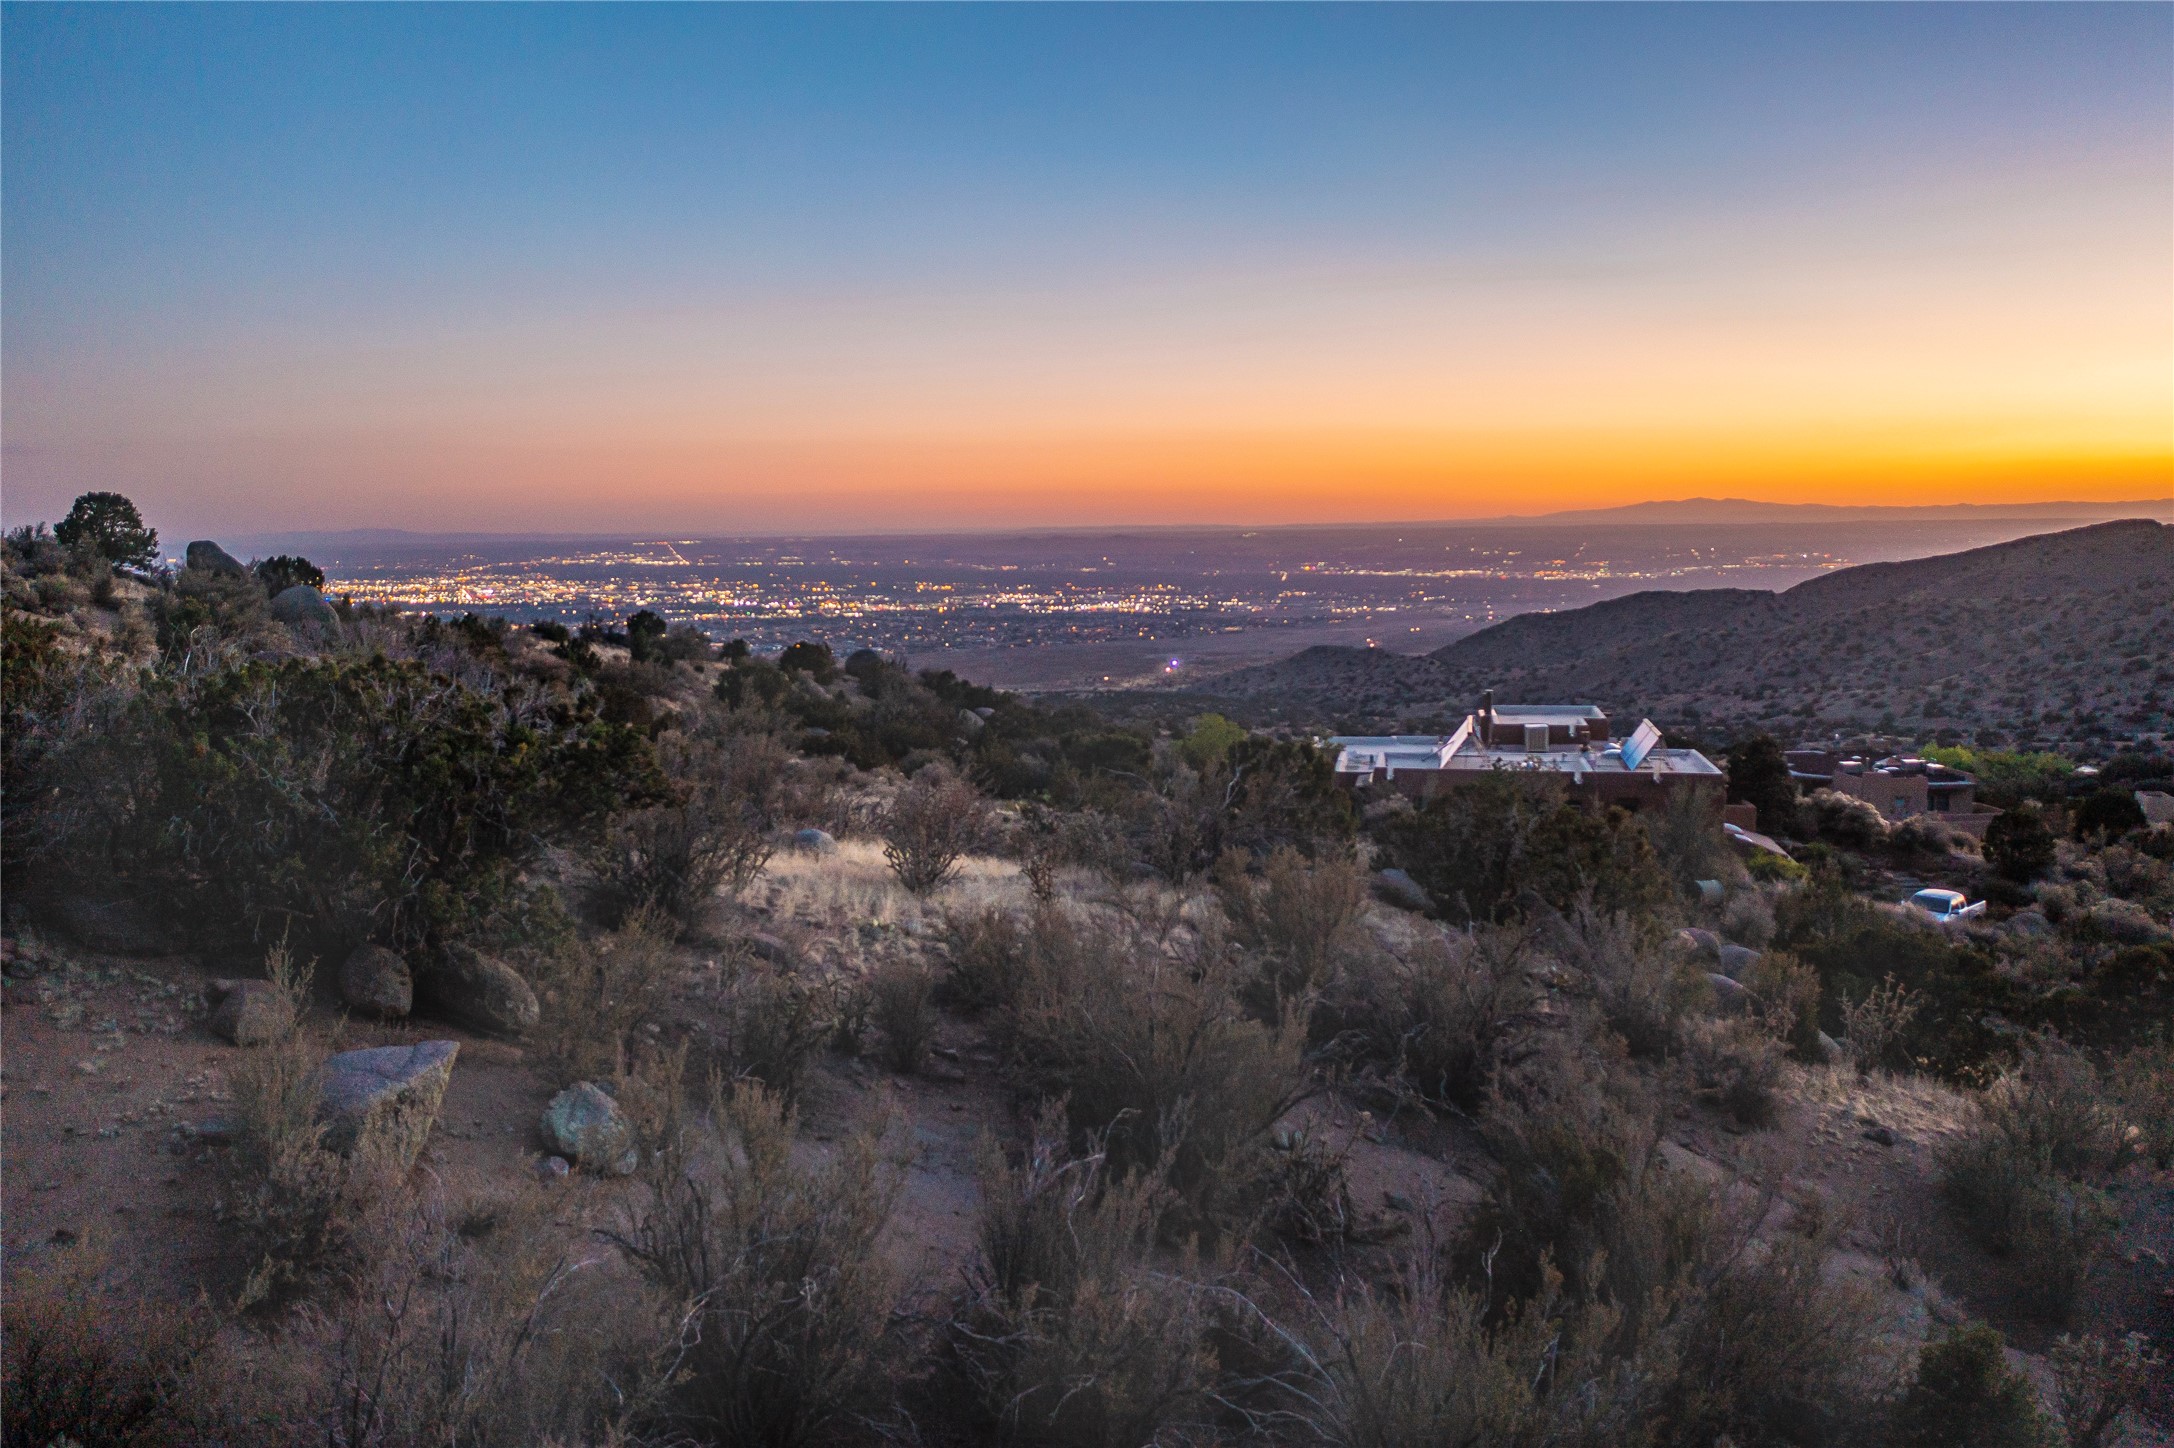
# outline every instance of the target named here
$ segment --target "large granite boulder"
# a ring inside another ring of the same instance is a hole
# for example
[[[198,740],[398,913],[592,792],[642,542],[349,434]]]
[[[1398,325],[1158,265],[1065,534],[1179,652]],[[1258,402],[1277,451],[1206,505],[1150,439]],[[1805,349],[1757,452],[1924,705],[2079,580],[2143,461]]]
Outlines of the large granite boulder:
[[[2043,911],[2033,908],[2019,911],[2010,917],[2006,923],[2009,930],[2017,935],[2033,938],[2045,938],[2056,934],[2056,929],[2049,917]]]
[[[317,588],[306,584],[296,584],[284,590],[270,600],[269,611],[274,620],[289,626],[326,625],[337,623],[337,614]]]
[[[1746,972],[1761,958],[1761,952],[1741,945],[1731,943],[1721,945],[1717,955],[1720,973],[1734,980],[1741,980]]]
[[[1699,927],[1690,927],[1677,931],[1677,939],[1687,949],[1712,961],[1719,961],[1722,942],[1713,931]]]
[[[1435,907],[1431,895],[1404,870],[1397,868],[1388,868],[1377,872],[1373,880],[1373,892],[1386,902],[1406,910],[1421,913],[1428,913]]]
[[[632,1127],[614,1098],[594,1082],[579,1082],[556,1095],[541,1116],[542,1133],[549,1148],[588,1172],[621,1176],[633,1173],[638,1162]]]
[[[188,543],[185,554],[185,561],[188,568],[236,576],[245,576],[249,573],[246,566],[213,541],[199,540]]]
[[[268,1043],[282,1035],[292,1024],[291,1008],[269,981],[215,979],[207,985],[207,994],[216,1004],[209,1023],[215,1033],[237,1046],[252,1047]]]
[[[185,948],[186,937],[147,901],[139,898],[91,893],[67,893],[54,898],[49,908],[54,923],[80,943],[93,950],[120,955],[153,956],[175,953]]]
[[[334,1054],[324,1065],[319,1114],[326,1128],[325,1146],[344,1155],[363,1148],[381,1153],[404,1169],[412,1165],[432,1129],[459,1050],[457,1041],[435,1040]]]
[[[453,945],[442,951],[434,965],[415,982],[415,1000],[434,1012],[481,1033],[516,1036],[535,1026],[540,1017],[540,1006],[532,989],[514,969],[465,945]]]
[[[1710,971],[1706,977],[1713,991],[1716,1005],[1720,1013],[1726,1015],[1749,1014],[1753,1005],[1753,999],[1750,991],[1740,983],[1728,976]]]
[[[783,939],[769,932],[749,931],[742,938],[742,943],[749,954],[768,963],[789,969],[797,967],[801,962],[801,954],[795,947]]]
[[[413,1007],[413,978],[407,962],[398,954],[382,946],[364,944],[348,955],[338,971],[338,985],[342,1001],[352,1011],[383,1019],[395,1019],[406,1016]]]

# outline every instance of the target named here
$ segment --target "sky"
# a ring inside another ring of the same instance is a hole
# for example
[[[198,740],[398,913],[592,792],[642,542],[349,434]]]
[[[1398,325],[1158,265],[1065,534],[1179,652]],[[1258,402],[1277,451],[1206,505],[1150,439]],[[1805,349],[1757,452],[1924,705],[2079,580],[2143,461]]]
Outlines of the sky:
[[[500,531],[848,532],[1120,523],[1277,523],[1493,516],[1697,495],[1863,504],[2150,497],[2174,493],[2174,8],[2166,5],[1202,6],[7,6],[0,16],[0,510],[10,524],[59,516],[80,490],[126,491],[168,536],[360,527]]]

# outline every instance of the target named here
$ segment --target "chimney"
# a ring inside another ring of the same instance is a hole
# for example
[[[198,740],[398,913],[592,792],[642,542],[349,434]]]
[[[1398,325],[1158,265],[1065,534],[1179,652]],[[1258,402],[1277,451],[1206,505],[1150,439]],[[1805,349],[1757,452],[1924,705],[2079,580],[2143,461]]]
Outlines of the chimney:
[[[1494,709],[1493,704],[1493,692],[1491,688],[1483,691],[1479,709],[1480,717],[1480,734],[1483,746],[1491,747],[1493,743]]]

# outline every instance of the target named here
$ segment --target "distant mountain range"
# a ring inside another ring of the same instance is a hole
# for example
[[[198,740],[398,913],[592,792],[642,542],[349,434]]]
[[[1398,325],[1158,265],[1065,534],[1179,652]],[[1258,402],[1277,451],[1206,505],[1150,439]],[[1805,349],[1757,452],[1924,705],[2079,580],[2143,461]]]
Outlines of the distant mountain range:
[[[1196,685],[1198,691],[1250,705],[1246,712],[1347,727],[1385,728],[1460,715],[1488,687],[1501,702],[1596,702],[1616,712],[1719,733],[1761,727],[1791,735],[1882,728],[1927,735],[1944,729],[2042,739],[2160,734],[2174,730],[2174,526],[2130,519],[2040,535],[1960,553],[1839,570],[1781,592],[1730,589],[1640,593],[1574,610],[1521,615],[1422,656],[1326,646]]]
[[[1485,521],[1525,526],[1544,525],[1633,524],[1724,525],[1731,524],[1957,520],[1975,522],[2006,520],[2092,521],[2134,518],[2174,521],[2174,498],[2142,500],[1997,504],[1846,506],[1814,503],[1794,504],[1735,499],[1696,498],[1672,501],[1651,501],[1611,508],[1564,511],[1530,516],[1513,516]]]
[[[1696,498],[1636,503],[1620,507],[1464,520],[1430,520],[1429,527],[1640,525],[1720,526],[1735,524],[1955,521],[1977,523],[2004,521],[2082,522],[2141,517],[2174,523],[2174,499],[1916,506],[1845,506]],[[396,528],[360,528],[343,530],[277,532],[234,537],[222,541],[246,555],[285,552],[383,550],[469,543],[483,544],[592,542],[605,543],[691,535],[687,528],[620,534],[421,532]],[[1348,525],[1298,524],[1258,530],[1240,525],[1112,525],[1091,527],[1006,529],[989,536],[1049,537],[1079,534],[1294,532],[1332,528],[1420,526],[1412,520],[1392,520],[1376,524]],[[882,534],[893,541],[920,536],[961,539],[972,534],[954,531],[941,534]],[[828,534],[781,535],[797,539]]]

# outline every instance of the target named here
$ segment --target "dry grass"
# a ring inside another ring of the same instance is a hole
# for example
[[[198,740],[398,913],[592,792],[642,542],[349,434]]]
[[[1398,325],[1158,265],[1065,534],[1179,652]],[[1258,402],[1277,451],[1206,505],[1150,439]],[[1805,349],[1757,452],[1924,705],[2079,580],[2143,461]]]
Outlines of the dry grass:
[[[1942,1191],[1964,1228],[1990,1251],[2009,1259],[2020,1297],[2030,1309],[2053,1321],[2066,1320],[2112,1229],[2113,1213],[2096,1183],[2123,1151],[2119,1114],[2104,1095],[2096,1072],[2085,1058],[2052,1041],[2026,1046],[2020,1066],[1986,1089],[1971,1129],[1941,1150]]]
[[[882,1035],[881,1058],[889,1069],[906,1075],[918,1070],[925,1059],[938,1022],[934,1002],[936,978],[932,971],[919,963],[897,960],[882,964],[868,979],[871,1019]]]
[[[1520,928],[1486,929],[1467,935],[1428,930],[1393,950],[1371,952],[1357,960],[1325,999],[1316,1018],[1316,1036],[1331,1035],[1339,1054],[1379,1071],[1430,1106],[1469,1109],[1478,1106],[1508,1046],[1544,1000],[1529,936]]]
[[[1327,988],[1368,944],[1359,925],[1368,900],[1365,879],[1354,864],[1340,860],[1309,861],[1295,849],[1286,847],[1269,856],[1256,879],[1247,872],[1251,862],[1240,852],[1226,854],[1215,869],[1216,890],[1234,941],[1252,957],[1255,978],[1245,988],[1249,1006],[1266,1019],[1280,1020],[1292,1003],[1310,1000]]]
[[[1163,923],[1104,919],[1066,929],[1065,969],[1033,971],[1008,1019],[1013,1048],[1045,1096],[1065,1100],[1075,1134],[1103,1140],[1117,1173],[1162,1170],[1184,1208],[1181,1229],[1214,1236],[1229,1229],[1255,1208],[1272,1175],[1269,1131],[1309,1087],[1302,1061],[1306,1029],[1302,1014],[1270,1026],[1247,1012],[1239,995],[1246,975],[1213,929],[1183,940],[1156,933]]]
[[[1080,1156],[1068,1152],[1062,1109],[1051,1105],[1039,1117],[1023,1161],[1013,1168],[986,1137],[982,1146],[980,1251],[945,1333],[950,1368],[964,1387],[975,1417],[1003,1443],[1060,1445],[1064,1448],[1124,1448],[1167,1441],[1166,1434],[1200,1420],[1208,1402],[1213,1362],[1203,1341],[1208,1320],[1199,1291],[1181,1277],[1156,1270],[1150,1256],[1167,1193],[1155,1172],[1114,1180],[1098,1141]]]
[[[679,1350],[676,1313],[564,1214],[571,1196],[532,1188],[448,1206],[414,1204],[403,1216],[374,1272],[327,1305],[307,1308],[264,1353],[264,1380],[254,1385],[252,1411],[261,1441],[396,1445],[463,1444],[482,1448],[549,1443],[612,1443],[658,1410]]]
[[[227,1215],[244,1231],[258,1259],[241,1290],[240,1305],[247,1307],[359,1268],[373,1248],[373,1210],[382,1200],[394,1170],[367,1139],[348,1157],[327,1149],[318,1111],[323,1065],[331,1049],[305,1027],[310,972],[296,965],[283,943],[267,953],[266,970],[278,1017],[271,1040],[240,1054],[226,1073],[235,1108],[236,1143],[229,1165]]]
[[[898,1289],[878,1241],[902,1180],[902,1165],[885,1154],[883,1123],[846,1140],[821,1164],[801,1165],[792,1156],[793,1118],[776,1096],[757,1085],[713,1082],[703,1117],[689,1114],[673,1080],[644,1098],[642,1191],[609,1235],[670,1299],[693,1304],[681,1367],[671,1392],[675,1416],[700,1435],[761,1448],[800,1448],[881,1411],[887,1387],[881,1355]]]
[[[801,922],[818,930],[838,931],[869,923],[900,927],[935,928],[947,911],[1002,905],[1023,906],[1027,899],[1026,883],[1016,862],[972,854],[958,860],[952,882],[930,895],[918,897],[900,886],[877,841],[843,840],[833,855],[781,854],[771,859],[757,885],[776,918]]]
[[[202,1308],[171,1308],[119,1296],[102,1283],[103,1258],[86,1242],[53,1259],[9,1268],[4,1312],[4,1367],[0,1367],[0,1441],[39,1446],[67,1443],[105,1448],[174,1448],[216,1439],[223,1424],[218,1383],[224,1368],[214,1350],[215,1323]]]
[[[972,783],[937,765],[925,768],[897,792],[879,824],[885,855],[901,885],[914,895],[927,896],[948,883],[955,875],[963,858],[983,845],[990,828],[990,807]]]
[[[630,1034],[660,1003],[677,963],[672,950],[673,926],[660,909],[647,905],[631,914],[621,928],[592,941],[566,940],[534,969],[533,976],[543,1009],[540,1025],[529,1033],[529,1050],[538,1067],[558,1087],[582,1080],[609,1080],[627,1070]]]

